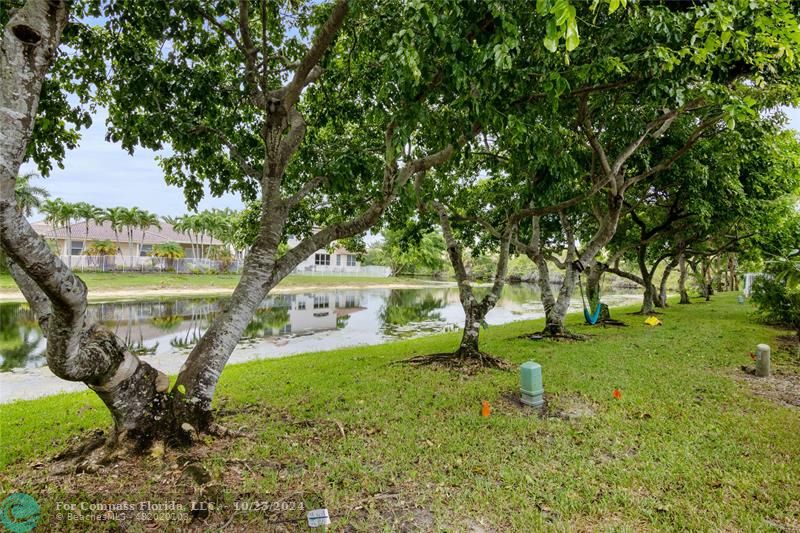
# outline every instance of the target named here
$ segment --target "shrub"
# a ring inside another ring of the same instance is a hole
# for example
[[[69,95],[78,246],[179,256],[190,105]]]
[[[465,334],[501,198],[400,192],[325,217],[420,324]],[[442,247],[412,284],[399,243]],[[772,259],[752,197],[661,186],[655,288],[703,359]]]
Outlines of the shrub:
[[[796,331],[800,343],[800,286],[794,286],[786,280],[771,276],[763,276],[756,279],[753,284],[752,301],[757,305],[759,314],[764,321],[772,324],[788,326]]]
[[[92,256],[114,256],[117,252],[117,248],[115,244],[108,240],[98,240],[89,245],[84,252],[85,255]]]

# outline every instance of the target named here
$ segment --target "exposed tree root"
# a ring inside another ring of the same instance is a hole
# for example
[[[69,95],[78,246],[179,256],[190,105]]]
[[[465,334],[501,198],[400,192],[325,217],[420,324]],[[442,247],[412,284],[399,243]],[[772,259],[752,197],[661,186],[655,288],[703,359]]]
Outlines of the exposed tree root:
[[[73,437],[73,444],[53,457],[53,461],[63,461],[84,456],[96,449],[106,444],[107,438],[105,434],[102,430],[94,430],[91,434],[84,438],[77,437]]]
[[[627,327],[627,324],[621,321],[609,318],[608,319],[602,320],[593,325],[597,326],[601,326],[605,327],[609,326],[620,327]]]
[[[487,353],[479,351],[464,353],[456,350],[456,352],[438,353],[434,354],[418,356],[395,362],[399,364],[407,364],[415,366],[436,366],[469,372],[477,371],[488,368],[493,368],[501,370],[511,370],[514,365],[503,359],[495,357]]]
[[[234,437],[251,437],[251,435],[241,430],[234,430],[221,425],[215,422],[211,422],[208,428],[207,433],[210,435],[221,438]]]
[[[87,435],[73,438],[73,442],[64,450],[52,457],[52,472],[57,475],[76,473],[94,473],[106,466],[114,464],[124,457],[134,457],[148,455],[160,458],[165,452],[165,447],[179,447],[199,442],[202,434],[220,438],[230,438],[253,437],[241,429],[234,430],[212,421],[204,432],[199,432],[189,424],[184,423],[180,429],[185,433],[179,438],[176,434],[175,438],[149,440],[146,447],[140,439],[130,437],[125,433],[107,435],[103,430],[96,430]]]
[[[518,337],[522,339],[533,340],[574,341],[586,341],[590,340],[591,336],[582,334],[572,333],[566,330],[561,332],[555,333],[548,330],[544,330],[538,333],[524,334]]]
[[[95,473],[103,467],[114,463],[124,456],[135,454],[139,449],[138,444],[128,439],[123,435],[115,437],[107,437],[102,430],[97,430],[87,437],[76,438],[77,442],[53,457],[53,463],[52,472],[57,475],[75,473]]]

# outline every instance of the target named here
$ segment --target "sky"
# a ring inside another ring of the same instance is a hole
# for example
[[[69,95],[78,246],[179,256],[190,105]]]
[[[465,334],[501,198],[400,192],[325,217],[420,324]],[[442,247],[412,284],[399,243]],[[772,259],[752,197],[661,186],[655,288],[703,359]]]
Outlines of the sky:
[[[92,127],[81,131],[81,140],[77,148],[66,153],[62,169],[55,167],[47,178],[34,180],[32,184],[45,187],[52,197],[71,202],[84,201],[103,208],[120,206],[129,207],[135,206],[163,216],[176,216],[188,212],[182,190],[178,187],[166,185],[163,172],[156,161],[157,154],[151,150],[137,149],[132,156],[118,144],[105,141],[107,112],[99,108],[94,115]],[[237,195],[227,194],[218,198],[212,197],[207,190],[197,209],[226,208],[241,209],[242,203]],[[35,165],[26,162],[20,172],[37,171]]]
[[[85,201],[103,208],[119,206],[131,207],[135,206],[162,215],[178,216],[187,212],[182,190],[178,187],[165,185],[163,174],[156,160],[156,153],[149,150],[139,149],[131,156],[117,144],[105,141],[105,121],[107,116],[104,110],[98,109],[91,127],[83,132],[79,147],[67,153],[64,162],[64,169],[55,168],[47,179],[36,179],[33,184],[44,186],[54,198],[60,198],[70,202]],[[239,209],[243,206],[238,196],[227,194],[219,198],[213,197],[208,193],[198,206],[200,210],[214,207]],[[789,127],[800,131],[800,109],[786,108],[786,112],[790,120]],[[36,171],[34,165],[26,164],[21,171]]]

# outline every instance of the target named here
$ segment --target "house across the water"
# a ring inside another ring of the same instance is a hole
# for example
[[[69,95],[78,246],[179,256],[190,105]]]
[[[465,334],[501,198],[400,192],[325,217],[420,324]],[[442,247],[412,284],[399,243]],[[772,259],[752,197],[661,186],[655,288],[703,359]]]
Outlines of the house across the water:
[[[161,227],[151,226],[147,230],[135,229],[133,235],[133,242],[129,243],[126,228],[115,233],[108,220],[100,224],[93,222],[89,222],[88,229],[88,238],[86,238],[86,225],[82,222],[77,222],[70,225],[71,240],[65,227],[55,229],[50,225],[44,222],[31,223],[32,227],[44,238],[53,241],[62,256],[84,256],[84,239],[87,247],[99,241],[110,241],[117,249],[117,255],[124,257],[149,257],[155,245],[171,242],[176,243],[182,247],[186,258],[195,258],[201,255],[201,237],[203,252],[207,251],[209,246],[217,246],[223,244],[208,235],[201,236],[190,232],[178,232],[170,223],[162,222]]]
[[[357,254],[339,246],[331,250],[323,249],[318,250],[307,258],[296,267],[295,272],[302,273],[312,273],[316,272],[327,273],[352,273],[357,274],[362,273],[375,268],[362,266]],[[291,249],[296,246],[301,242],[293,236],[288,239],[288,244]],[[379,267],[380,270],[385,267]]]
[[[211,246],[225,246],[221,242],[209,236],[175,230],[171,224],[162,221],[161,227],[151,226],[145,230],[135,229],[130,243],[125,228],[115,233],[109,221],[100,224],[90,221],[87,236],[84,222],[72,223],[69,233],[66,228],[55,228],[44,222],[31,223],[37,233],[54,244],[65,263],[78,270],[90,270],[113,271],[118,270],[200,272],[210,270],[232,272],[239,272],[244,262],[240,260],[218,261],[207,258]],[[362,266],[357,254],[341,246],[331,250],[321,249],[313,253],[295,268],[295,273],[306,274],[352,275],[379,277],[388,277],[392,271],[386,266]],[[178,244],[183,250],[184,259],[171,259],[152,257],[153,246],[170,242]],[[88,250],[97,241],[109,241],[116,250],[116,254],[108,256],[91,256],[85,253],[84,245]],[[300,241],[290,236],[288,243],[289,247],[295,247]]]

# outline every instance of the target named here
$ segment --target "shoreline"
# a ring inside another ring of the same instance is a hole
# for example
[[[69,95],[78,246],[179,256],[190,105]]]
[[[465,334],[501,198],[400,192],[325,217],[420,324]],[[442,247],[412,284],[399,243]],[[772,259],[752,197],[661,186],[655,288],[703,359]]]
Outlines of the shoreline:
[[[224,296],[232,294],[235,287],[185,288],[154,288],[145,289],[95,290],[89,289],[88,298],[89,302],[99,302],[112,300],[143,299],[152,299],[166,297],[179,297]],[[333,285],[315,284],[281,287],[280,285],[271,290],[269,294],[291,294],[312,291],[324,291],[374,289],[386,288],[392,289],[452,288],[458,285],[454,282],[445,281],[439,282],[431,281],[416,283],[401,282],[393,283],[344,283],[340,285]],[[0,303],[24,303],[25,299],[20,291],[0,290]]]
[[[356,332],[351,334],[347,340],[325,345],[316,344],[330,338],[330,331],[321,331],[306,335],[302,335],[277,343],[275,338],[251,339],[241,339],[231,354],[225,368],[252,361],[282,359],[305,355],[327,353],[344,349],[360,349],[451,334],[447,332],[424,332],[405,338],[387,338],[376,341],[372,338],[366,338]],[[9,372],[0,372],[0,405],[66,393],[85,391],[87,387],[83,383],[66,381],[55,376],[46,365],[41,367],[16,369]],[[141,356],[143,360],[170,376],[177,375],[189,352],[178,348],[165,353],[158,353]],[[490,319],[491,327],[500,327],[515,323],[539,320],[544,316],[543,310],[532,310],[527,317],[519,315],[510,320],[497,321]],[[641,298],[637,295],[626,295],[608,305],[614,311],[632,306]],[[580,301],[575,301],[571,306],[568,315],[571,319],[580,318]],[[295,348],[288,350],[279,349],[289,344],[294,344]],[[463,321],[462,315],[453,321],[454,325]]]

